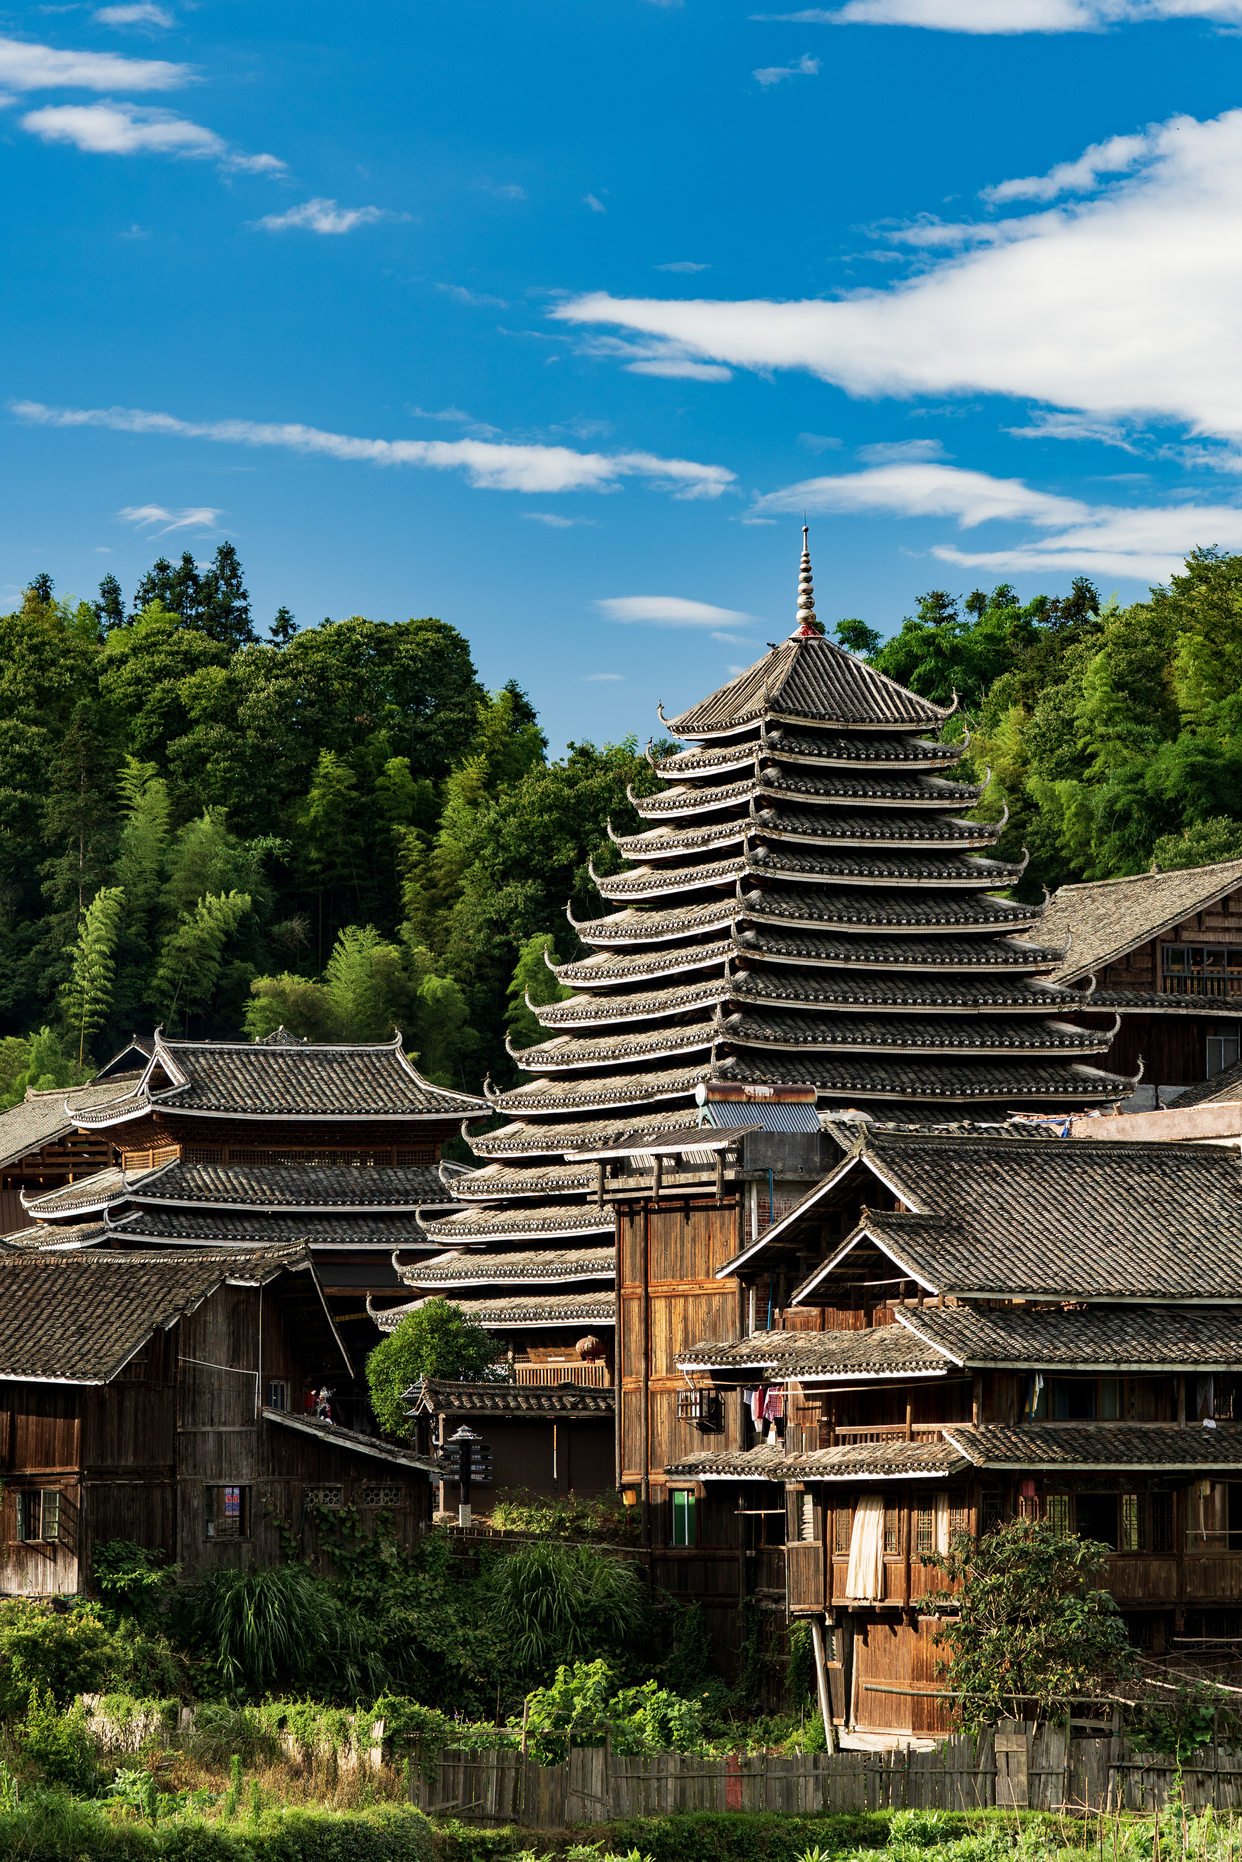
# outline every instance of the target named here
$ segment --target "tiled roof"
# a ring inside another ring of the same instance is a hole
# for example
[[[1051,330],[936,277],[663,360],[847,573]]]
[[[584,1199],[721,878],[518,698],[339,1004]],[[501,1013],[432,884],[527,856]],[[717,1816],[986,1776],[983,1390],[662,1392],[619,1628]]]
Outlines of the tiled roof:
[[[945,1372],[948,1364],[945,1352],[900,1326],[886,1325],[851,1331],[804,1332],[775,1330],[757,1333],[730,1344],[703,1342],[677,1355],[679,1368],[726,1371],[741,1377],[753,1369],[758,1382],[774,1382],[787,1378],[848,1380]]]
[[[864,804],[893,804],[932,810],[975,805],[982,795],[978,785],[949,782],[915,774],[816,774],[796,765],[764,768],[758,776],[752,774],[726,784],[699,787],[681,782],[656,795],[628,796],[638,815],[646,820],[692,816],[770,796],[781,801],[787,796],[830,802],[849,800]]]
[[[1121,1304],[1073,1310],[984,1309],[970,1306],[899,1308],[894,1330],[908,1330],[914,1339],[967,1367],[1061,1368],[1123,1372],[1153,1369],[1242,1369],[1242,1307],[1218,1307]]]
[[[1060,958],[1060,952],[1018,937],[930,935],[907,937],[842,935],[817,929],[797,930],[767,923],[746,924],[735,939],[743,957],[784,963],[789,960],[805,966],[864,970],[941,971],[952,973],[1003,970],[1019,973],[1048,972]]]
[[[826,888],[810,890],[782,886],[747,892],[742,901],[744,918],[762,927],[765,921],[782,922],[810,928],[856,929],[921,927],[925,930],[998,927],[1023,929],[1038,920],[1039,908],[1004,900],[985,890],[943,893],[935,890],[921,891],[912,885],[903,891],[862,888],[837,893]],[[990,882],[980,878],[976,883],[982,887]]]
[[[937,812],[923,815],[875,811],[869,814],[765,808],[758,816],[674,826],[662,825],[633,836],[613,836],[614,845],[629,859],[665,859],[740,842],[773,840],[823,848],[882,847],[894,843],[936,847],[943,843],[977,846],[992,845],[1002,830],[1000,823],[970,823],[943,811],[950,805],[941,801]]]
[[[540,1296],[534,1293],[517,1296],[480,1299],[447,1298],[447,1302],[478,1324],[490,1329],[615,1325],[616,1298],[612,1291]],[[374,1311],[373,1315],[380,1330],[391,1331],[405,1317],[425,1302],[420,1300],[395,1308]],[[448,1296],[437,1293],[428,1297],[439,1298]]]
[[[404,1394],[404,1400],[412,1405],[408,1414],[447,1414],[457,1416],[481,1415],[490,1417],[565,1416],[612,1418],[615,1408],[615,1394],[612,1388],[578,1386],[568,1383],[557,1386],[531,1386],[500,1382],[477,1383],[425,1378]]]
[[[919,697],[824,638],[786,640],[729,683],[672,720],[669,725],[679,736],[693,738],[726,733],[760,717],[801,719],[827,725],[833,722],[891,727],[936,727],[947,714],[945,709]]]
[[[1171,1101],[1178,1109],[1212,1103],[1230,1103],[1242,1099],[1242,1059],[1218,1072],[1207,1080],[1194,1084]],[[1179,998],[1189,1007],[1199,1008],[1192,998]]]
[[[637,867],[628,872],[611,876],[591,874],[603,899],[622,900],[632,897],[656,897],[714,886],[734,886],[745,878],[865,885],[957,890],[1012,886],[1022,876],[1023,865],[987,859],[977,855],[927,855],[894,853],[887,857],[827,850],[818,854],[796,852],[776,837],[774,846],[760,845],[735,857],[701,865]],[[1026,923],[1033,915],[1029,908],[1021,915]]]
[[[1073,940],[1067,959],[1057,974],[1057,981],[1072,981],[1097,970],[1242,886],[1242,858],[1204,866],[1148,873],[1125,878],[1062,886],[1048,904],[1042,928],[1049,941],[1064,944],[1072,934]]]
[[[149,1207],[168,1204],[209,1208],[230,1205],[258,1211],[399,1211],[424,1205],[443,1206],[453,1200],[435,1170],[428,1168],[210,1165],[177,1162],[128,1180],[127,1198]]]
[[[1220,1425],[1216,1427],[1100,1423],[1092,1424],[1036,1424],[1013,1427],[945,1424],[945,1437],[977,1466],[993,1469],[1030,1469],[1044,1471],[1192,1471],[1214,1468],[1234,1469],[1242,1465],[1242,1425]]]
[[[1242,1299],[1242,1166],[1235,1152],[1214,1146],[1054,1139],[1014,1139],[870,1130],[863,1151],[838,1169],[862,1173],[862,1203],[896,1194],[912,1213],[867,1212],[860,1227],[931,1293],[976,1297],[1212,1301]],[[805,1302],[856,1246],[852,1240],[809,1276],[792,1303]],[[806,1199],[807,1206],[831,1192],[831,1178]]]
[[[503,1198],[545,1199],[556,1196],[579,1195],[595,1190],[597,1181],[596,1173],[593,1165],[548,1163],[537,1168],[531,1167],[516,1171],[502,1164],[490,1163],[453,1181],[454,1200],[466,1205]]]
[[[438,1477],[441,1470],[438,1460],[421,1456],[371,1435],[342,1427],[332,1422],[299,1411],[280,1411],[265,1407],[261,1411],[265,1421],[313,1437],[322,1444],[384,1462],[391,1466]]]
[[[74,1109],[91,1104],[108,1104],[133,1092],[141,1075],[133,1073],[113,1078],[104,1083],[89,1082],[81,1087],[28,1091],[24,1100],[0,1114],[0,1168],[13,1165],[20,1158],[72,1132],[76,1123],[65,1107]]]
[[[172,1207],[129,1208],[111,1215],[109,1233],[122,1241],[213,1246],[227,1244],[250,1246],[304,1242],[311,1247],[359,1247],[392,1250],[427,1249],[431,1244],[412,1214],[374,1214],[364,1210],[356,1214],[325,1215],[310,1211],[295,1215],[258,1213],[224,1206],[185,1210]]]
[[[808,1480],[943,1478],[971,1467],[970,1459],[962,1449],[942,1439],[920,1438],[909,1442],[897,1437],[881,1441],[786,1455],[780,1447],[760,1447],[749,1450],[691,1454],[665,1470],[672,1477],[761,1479],[780,1482]]]
[[[291,1267],[307,1266],[303,1249],[265,1250],[243,1255],[209,1252],[164,1255],[90,1248],[73,1251],[0,1251],[0,1378],[83,1384],[109,1382],[151,1334],[189,1312],[228,1278],[266,1283]]]
[[[581,1280],[612,1279],[615,1271],[615,1246],[593,1248],[577,1245],[560,1249],[480,1254],[449,1253],[399,1267],[400,1279],[426,1293],[455,1286],[498,1285],[509,1282],[536,1285]]]
[[[478,1098],[433,1086],[421,1078],[401,1051],[400,1036],[393,1043],[340,1045],[157,1041],[149,1079],[138,1104],[148,1099],[169,1113],[211,1114],[244,1118],[387,1119],[452,1118],[481,1109]],[[107,1125],[106,1106],[101,1113],[84,1105],[77,1122],[88,1125]]]
[[[599,1209],[594,1203],[570,1202],[544,1206],[532,1206],[524,1201],[512,1207],[477,1205],[442,1220],[423,1219],[420,1225],[427,1236],[443,1244],[465,1244],[475,1241],[521,1241],[541,1237],[580,1237],[585,1234],[611,1233],[614,1227],[612,1208]]]
[[[921,769],[939,769],[953,766],[963,756],[966,746],[961,743],[937,743],[906,734],[853,732],[846,734],[800,732],[782,726],[768,730],[762,741],[757,734],[734,744],[693,746],[657,762],[657,772],[669,778],[730,768],[752,766],[756,749],[780,762],[845,767],[892,766]]]
[[[481,1156],[506,1159],[540,1155],[556,1157],[569,1150],[602,1144],[615,1147],[632,1143],[633,1150],[642,1150],[645,1141],[654,1141],[669,1131],[684,1128],[687,1114],[684,1108],[664,1111],[643,1109],[615,1114],[590,1121],[529,1124],[519,1119],[495,1131],[472,1138],[472,1148]]]
[[[32,1226],[0,1236],[0,1251],[9,1250],[52,1252],[95,1246],[106,1238],[109,1232],[104,1221],[89,1221],[77,1224],[48,1225],[37,1223]]]

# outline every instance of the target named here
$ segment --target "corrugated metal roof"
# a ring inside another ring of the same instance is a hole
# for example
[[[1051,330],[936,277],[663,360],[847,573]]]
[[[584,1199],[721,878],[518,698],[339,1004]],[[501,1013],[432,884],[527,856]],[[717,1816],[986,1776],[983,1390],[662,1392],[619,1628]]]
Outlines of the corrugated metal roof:
[[[737,1102],[711,1101],[706,1108],[709,1123],[718,1129],[744,1125],[760,1125],[764,1130],[789,1132],[818,1132],[820,1128],[817,1106],[810,1103]]]

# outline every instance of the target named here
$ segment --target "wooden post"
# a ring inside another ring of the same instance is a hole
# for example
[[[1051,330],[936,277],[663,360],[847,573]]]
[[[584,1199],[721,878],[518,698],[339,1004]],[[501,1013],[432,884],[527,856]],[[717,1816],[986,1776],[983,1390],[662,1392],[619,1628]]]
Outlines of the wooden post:
[[[649,1463],[650,1457],[650,1241],[651,1204],[644,1204],[642,1304],[641,1410],[640,1414],[641,1452],[640,1474],[641,1478],[642,1542],[649,1547],[651,1540]],[[659,1157],[655,1163],[657,1196],[659,1179]]]
[[[719,1150],[715,1154],[715,1187],[716,1207],[722,1207],[724,1198],[724,1152]]]
[[[974,1372],[972,1387],[972,1422],[976,1427],[982,1423],[983,1399],[983,1377],[981,1372]]]
[[[1180,1373],[1177,1379],[1177,1425],[1183,1429],[1186,1425],[1186,1380],[1185,1373]]]
[[[838,1750],[838,1742],[832,1716],[826,1669],[823,1638],[819,1617],[811,1616],[811,1628],[816,1669],[817,1694],[824,1729],[827,1751]]]
[[[661,1195],[663,1168],[663,1155],[656,1153],[653,1162],[653,1200],[658,1203]]]
[[[620,1492],[624,1470],[623,1447],[623,1424],[625,1364],[625,1336],[623,1290],[623,1207],[618,1203],[614,1214],[615,1284],[617,1291],[617,1305],[614,1356],[615,1401],[614,1406],[615,1486]]]
[[[606,1166],[604,1160],[599,1160],[597,1164],[597,1205],[602,1209],[604,1205],[605,1195],[605,1178]]]

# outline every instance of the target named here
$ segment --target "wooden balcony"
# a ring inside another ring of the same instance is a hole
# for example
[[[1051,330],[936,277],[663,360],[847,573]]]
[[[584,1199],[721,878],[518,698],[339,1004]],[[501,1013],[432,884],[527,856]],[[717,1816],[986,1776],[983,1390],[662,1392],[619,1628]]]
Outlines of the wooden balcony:
[[[562,1362],[514,1362],[514,1381],[519,1385],[546,1387],[567,1384],[596,1388],[611,1387],[612,1380],[609,1366],[602,1360],[585,1361],[575,1359]]]
[[[821,1447],[845,1446],[901,1440],[927,1441],[940,1439],[942,1432],[942,1424],[887,1425],[839,1426],[834,1429],[826,1424],[821,1426]]]

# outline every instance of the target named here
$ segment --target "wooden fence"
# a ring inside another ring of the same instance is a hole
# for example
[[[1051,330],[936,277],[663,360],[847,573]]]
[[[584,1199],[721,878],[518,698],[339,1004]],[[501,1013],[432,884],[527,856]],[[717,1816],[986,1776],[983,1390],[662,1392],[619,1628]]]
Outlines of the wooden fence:
[[[849,1751],[798,1756],[733,1756],[717,1760],[673,1753],[641,1758],[616,1756],[608,1747],[574,1749],[564,1764],[544,1767],[515,1750],[443,1750],[425,1771],[411,1765],[411,1801],[428,1812],[484,1824],[515,1823],[540,1830],[691,1810],[776,1812],[802,1815],[909,1808],[1026,1808],[1083,1812],[1150,1811],[1163,1808],[1179,1776],[1187,1809],[1242,1810],[1242,1754],[1211,1747],[1185,1763],[1168,1754],[1141,1752],[1120,1738],[1068,1738],[1066,1728],[1010,1722],[984,1737],[952,1736],[931,1750]]]

